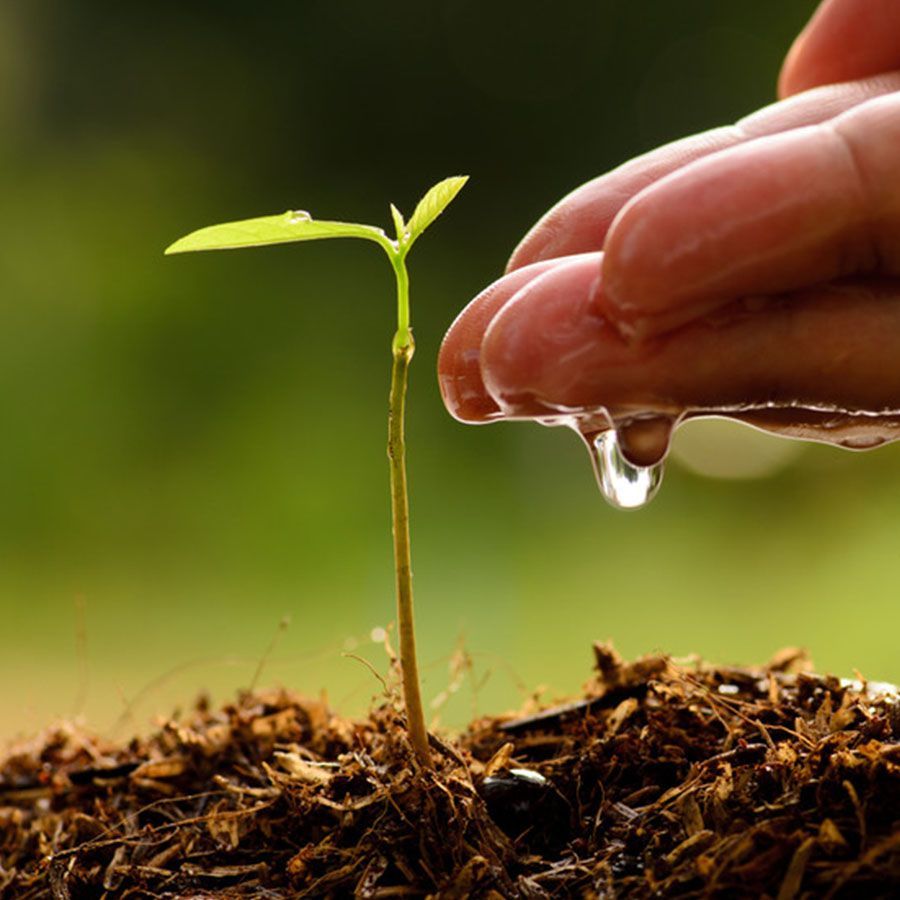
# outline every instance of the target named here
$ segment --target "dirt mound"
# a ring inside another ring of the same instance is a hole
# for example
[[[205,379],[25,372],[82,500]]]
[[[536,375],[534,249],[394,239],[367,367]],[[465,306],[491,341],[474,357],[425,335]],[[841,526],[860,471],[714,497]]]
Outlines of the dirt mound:
[[[653,656],[625,664],[607,646],[595,647],[598,673],[578,701],[528,716],[483,719],[453,742],[433,739],[434,771],[416,769],[398,711],[388,702],[361,721],[342,720],[322,704],[283,692],[246,696],[218,711],[201,704],[184,721],[171,721],[149,738],[118,747],[69,727],[57,728],[0,759],[0,896],[20,898],[171,897],[674,897],[895,897],[900,888],[900,702],[889,688],[811,675],[800,654],[787,653],[759,670],[723,668]]]

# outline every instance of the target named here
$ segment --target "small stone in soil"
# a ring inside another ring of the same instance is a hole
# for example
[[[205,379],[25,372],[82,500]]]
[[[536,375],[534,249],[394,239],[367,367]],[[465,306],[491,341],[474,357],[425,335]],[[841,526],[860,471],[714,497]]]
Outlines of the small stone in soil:
[[[510,838],[543,856],[558,854],[566,845],[571,835],[571,808],[566,800],[547,778],[532,770],[516,768],[484,779],[482,791],[491,818]]]

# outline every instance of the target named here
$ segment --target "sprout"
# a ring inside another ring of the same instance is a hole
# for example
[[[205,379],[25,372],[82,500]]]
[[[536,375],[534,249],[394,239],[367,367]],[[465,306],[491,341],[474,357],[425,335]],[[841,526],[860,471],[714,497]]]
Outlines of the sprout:
[[[166,251],[166,255],[196,251],[229,249],[332,238],[357,238],[375,242],[385,251],[395,273],[397,292],[397,326],[392,342],[392,365],[389,404],[388,442],[398,623],[403,694],[411,743],[418,761],[423,767],[431,765],[419,680],[415,643],[408,498],[405,452],[405,408],[409,365],[414,352],[409,305],[409,279],[405,260],[412,245],[452,201],[468,180],[466,176],[447,178],[434,186],[421,199],[408,223],[393,203],[390,207],[397,238],[390,239],[381,228],[362,224],[317,220],[304,210],[290,210],[283,214],[215,225],[198,230],[173,243]]]

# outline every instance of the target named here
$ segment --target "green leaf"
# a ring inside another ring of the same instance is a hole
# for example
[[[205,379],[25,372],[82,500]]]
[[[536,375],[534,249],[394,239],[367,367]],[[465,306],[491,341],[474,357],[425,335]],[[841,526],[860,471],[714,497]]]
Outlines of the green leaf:
[[[391,203],[390,209],[396,232],[397,241],[402,241],[406,234],[406,226],[403,215],[395,205]]]
[[[336,238],[360,238],[374,241],[385,247],[390,245],[389,240],[381,229],[362,224],[313,220],[307,211],[289,211],[284,214],[225,223],[200,229],[176,241],[164,252],[168,255],[196,251],[228,249],[303,241]]]
[[[423,197],[418,204],[407,226],[409,246],[427,229],[452,201],[468,180],[468,176],[458,176],[445,179],[432,187]]]

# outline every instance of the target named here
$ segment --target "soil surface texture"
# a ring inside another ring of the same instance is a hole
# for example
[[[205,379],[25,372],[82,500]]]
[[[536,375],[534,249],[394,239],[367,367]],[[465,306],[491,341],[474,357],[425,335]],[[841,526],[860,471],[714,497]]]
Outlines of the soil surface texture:
[[[395,701],[386,701],[361,722],[342,719],[320,703],[283,692],[249,694],[220,710],[204,704],[145,739],[117,746],[67,725],[0,754],[0,896],[14,898],[186,897],[541,898],[847,898],[900,896],[900,701],[892,687],[814,675],[800,652],[785,651],[763,669],[725,668],[655,656],[626,664],[606,645],[595,646],[597,671],[580,700],[549,709],[476,721],[457,739],[432,738],[433,770],[417,769]]]

